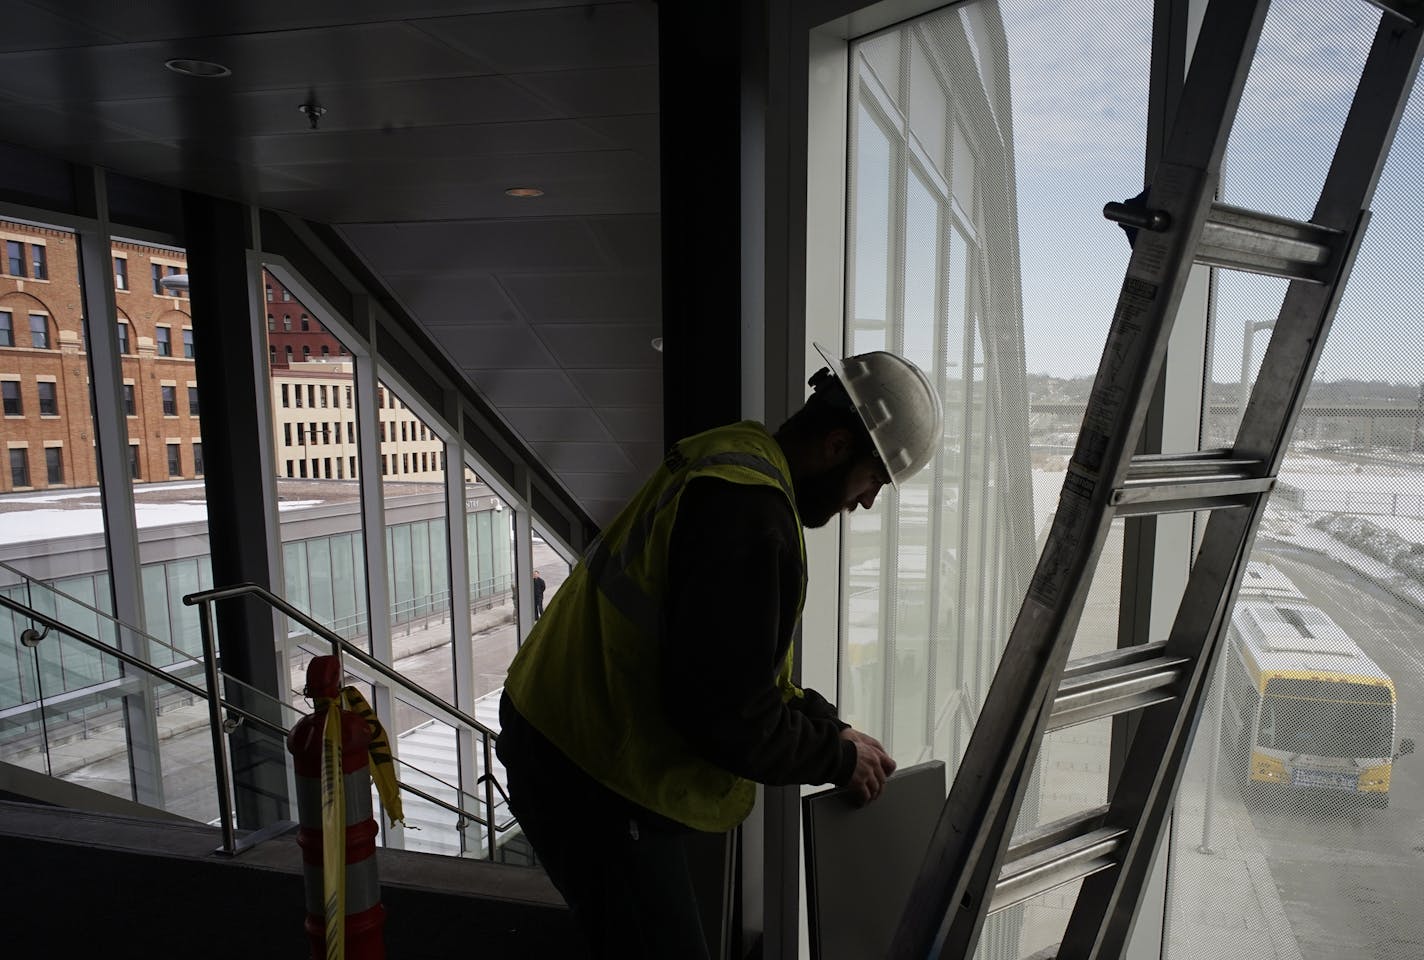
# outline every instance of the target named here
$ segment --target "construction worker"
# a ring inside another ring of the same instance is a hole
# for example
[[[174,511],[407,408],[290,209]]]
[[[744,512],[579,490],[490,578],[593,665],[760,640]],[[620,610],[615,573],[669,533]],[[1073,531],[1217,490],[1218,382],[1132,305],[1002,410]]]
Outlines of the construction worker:
[[[684,439],[590,548],[560,589],[511,664],[503,697],[498,754],[506,768],[510,805],[545,869],[566,900],[595,957],[695,958],[708,956],[682,845],[689,830],[727,831],[742,821],[752,809],[756,782],[774,785],[832,783],[849,787],[864,803],[875,799],[896,765],[876,739],[847,727],[824,697],[791,684],[792,638],[806,596],[804,527],[820,527],[842,512],[871,507],[884,484],[902,482],[929,462],[942,438],[941,404],[930,382],[914,364],[887,352],[874,352],[837,361],[819,347],[828,364],[809,381],[814,391],[804,406],[774,433],[749,420]]]

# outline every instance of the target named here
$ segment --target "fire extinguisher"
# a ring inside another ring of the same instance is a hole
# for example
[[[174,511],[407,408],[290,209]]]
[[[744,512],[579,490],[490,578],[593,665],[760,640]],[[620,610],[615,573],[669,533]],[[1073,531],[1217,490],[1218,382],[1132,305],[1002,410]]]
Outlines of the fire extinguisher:
[[[305,926],[313,960],[384,960],[384,909],[381,903],[375,852],[378,826],[372,816],[369,747],[380,730],[359,713],[348,708],[340,686],[341,668],[338,656],[315,657],[308,666],[307,694],[314,699],[315,711],[293,726],[287,741],[294,765],[300,826],[297,841],[303,853],[306,912]]]

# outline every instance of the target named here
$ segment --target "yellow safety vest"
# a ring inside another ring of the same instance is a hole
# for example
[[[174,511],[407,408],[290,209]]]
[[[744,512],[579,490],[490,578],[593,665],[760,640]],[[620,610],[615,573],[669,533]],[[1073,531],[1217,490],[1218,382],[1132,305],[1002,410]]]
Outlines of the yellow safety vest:
[[[557,593],[511,664],[505,689],[522,715],[585,772],[618,794],[675,821],[705,831],[724,831],[745,820],[754,802],[756,785],[702,758],[666,720],[658,671],[660,640],[664,628],[669,546],[680,499],[689,480],[710,476],[734,483],[776,487],[786,495],[796,519],[803,577],[795,614],[799,621],[805,597],[805,545],[787,463],[781,448],[760,423],[745,421],[680,440],[661,467],[594,543]],[[790,646],[774,677],[785,701],[803,694],[790,681],[794,649]]]

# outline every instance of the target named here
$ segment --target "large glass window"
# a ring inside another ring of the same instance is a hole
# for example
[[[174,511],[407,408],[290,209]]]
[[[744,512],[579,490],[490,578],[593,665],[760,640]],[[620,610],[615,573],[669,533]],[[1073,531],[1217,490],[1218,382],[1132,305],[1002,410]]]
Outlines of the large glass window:
[[[21,383],[17,380],[7,379],[0,382],[0,396],[3,396],[3,412],[6,417],[18,417],[23,415],[23,405]]]
[[[1424,939],[1424,917],[1418,909],[1424,760],[1405,751],[1424,729],[1424,662],[1418,650],[1424,631],[1424,388],[1424,284],[1410,260],[1424,239],[1419,213],[1419,175],[1424,166],[1424,97],[1415,86],[1373,201],[1369,224],[1316,369],[1259,530],[1176,802],[1167,890],[1169,921],[1164,954],[1170,960],[1222,960],[1248,953],[1320,960],[1346,956],[1396,960],[1416,956]],[[1290,217],[1310,217],[1380,14],[1377,9],[1337,2],[1272,4],[1227,153],[1222,191],[1225,202]],[[1281,308],[1285,282],[1218,271],[1205,383],[1204,445],[1231,447]]]
[[[29,314],[29,321],[32,346],[38,349],[48,349],[52,346],[49,330],[49,318],[41,314]]]
[[[7,266],[8,274],[13,277],[26,277],[25,269],[24,246],[22,242],[13,240],[6,240],[6,248]]]
[[[13,319],[13,315],[8,311],[0,311],[0,347],[11,347],[15,346]]]
[[[305,398],[310,387],[333,384],[350,391],[356,381],[353,363],[316,367],[289,362],[287,367],[269,367],[276,484],[282,507],[280,517],[286,599],[343,637],[369,650],[371,629],[367,608],[365,540],[362,527],[360,478],[355,405],[337,412],[340,420],[320,423],[310,421]],[[301,707],[306,665],[312,655],[327,652],[298,625],[290,622],[286,648],[293,704]],[[269,351],[285,339],[283,332],[267,326]],[[269,301],[279,281],[264,271],[263,284]],[[319,323],[318,336],[335,342],[338,333]]]
[[[927,15],[852,44],[845,351],[892,350],[914,361],[933,379],[945,408],[943,440],[930,465],[867,512],[853,512],[842,526],[840,708],[846,720],[882,738],[902,766],[937,757],[954,773],[988,692],[1053,512],[1112,312],[1116,286],[1130,249],[1100,213],[1104,199],[1130,195],[1141,180],[1148,83],[1146,57],[1123,58],[1123,46],[1146,52],[1152,5],[1125,3],[1098,13],[1040,4],[976,2]],[[1046,743],[1022,808],[1020,830],[1104,801],[1111,725],[1105,722],[1068,730]],[[1060,939],[1072,900],[1059,892],[991,916],[981,939],[980,956],[1006,960],[1030,954]],[[1074,656],[1114,647],[1122,533],[1119,525],[1104,552],[1112,571],[1097,578]],[[1078,55],[1066,71],[1058,53],[1069,36]],[[1065,767],[1088,772],[1069,784],[1051,774]]]

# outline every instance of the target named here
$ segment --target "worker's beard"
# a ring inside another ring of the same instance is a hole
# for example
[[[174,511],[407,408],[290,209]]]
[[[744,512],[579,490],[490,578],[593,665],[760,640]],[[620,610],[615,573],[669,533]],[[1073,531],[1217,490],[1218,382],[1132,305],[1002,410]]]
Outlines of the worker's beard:
[[[824,526],[834,517],[849,506],[847,490],[849,475],[857,463],[853,457],[816,475],[801,477],[796,484],[796,501],[798,513],[804,528],[818,528]]]

